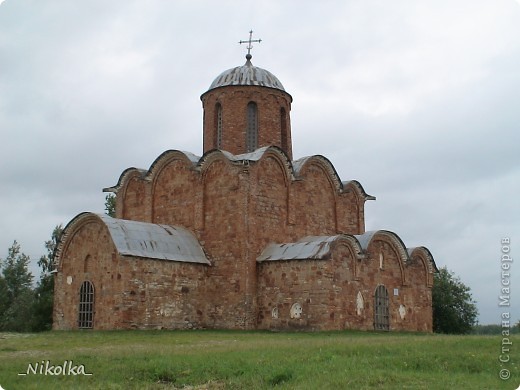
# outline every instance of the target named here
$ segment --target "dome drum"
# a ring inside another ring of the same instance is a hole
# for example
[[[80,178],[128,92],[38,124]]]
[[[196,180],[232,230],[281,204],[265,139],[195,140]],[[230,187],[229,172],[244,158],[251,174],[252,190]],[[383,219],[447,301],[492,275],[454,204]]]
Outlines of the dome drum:
[[[263,69],[253,66],[248,59],[245,65],[227,70],[219,75],[213,82],[208,90],[201,97],[204,113],[203,122],[204,152],[214,149],[225,150],[236,155],[251,152],[260,147],[274,145],[279,147],[286,152],[292,159],[290,113],[292,99],[291,95],[287,93],[279,80],[271,73]]]

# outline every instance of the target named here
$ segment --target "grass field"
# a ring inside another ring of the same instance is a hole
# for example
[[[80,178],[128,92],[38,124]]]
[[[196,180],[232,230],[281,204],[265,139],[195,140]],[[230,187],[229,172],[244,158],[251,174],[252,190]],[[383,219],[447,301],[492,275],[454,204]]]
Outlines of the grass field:
[[[520,353],[520,336],[513,336],[509,354],[510,361],[501,366],[499,360],[503,338],[496,336],[453,336],[418,334],[353,332],[289,333],[226,331],[90,331],[67,332],[61,331],[32,334],[0,333],[0,385],[4,390],[21,389],[265,389],[273,388],[294,389],[516,389],[520,383],[519,357]],[[65,361],[65,373],[72,366],[72,372],[84,371],[93,375],[56,375]],[[500,380],[499,373],[503,367],[511,372],[510,380]],[[48,360],[50,369],[45,376],[45,364]],[[17,375],[27,372],[30,363],[29,375]]]

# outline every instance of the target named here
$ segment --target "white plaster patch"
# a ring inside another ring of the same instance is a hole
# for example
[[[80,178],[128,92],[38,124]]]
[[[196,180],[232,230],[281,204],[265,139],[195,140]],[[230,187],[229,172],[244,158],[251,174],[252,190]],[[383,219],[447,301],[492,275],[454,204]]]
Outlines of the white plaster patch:
[[[364,300],[362,295],[361,292],[358,292],[356,300],[356,307],[357,315],[361,315],[363,311],[364,307]]]
[[[290,310],[290,318],[295,318],[297,319],[301,317],[302,313],[302,308],[300,304],[298,303],[294,303],[296,304],[293,304]]]
[[[272,310],[271,315],[272,313],[272,318],[274,319],[278,319],[279,316],[278,307],[274,307]]]
[[[73,280],[72,276],[69,275],[69,277],[68,275],[66,281],[68,285],[71,285]]]
[[[406,308],[405,306],[401,304],[399,308],[399,314],[402,320],[403,318],[404,320],[406,313]]]

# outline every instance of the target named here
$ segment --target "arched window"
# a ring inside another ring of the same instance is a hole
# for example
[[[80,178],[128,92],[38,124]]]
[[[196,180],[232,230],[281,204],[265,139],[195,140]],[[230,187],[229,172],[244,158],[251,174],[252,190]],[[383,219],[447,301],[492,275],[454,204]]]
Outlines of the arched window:
[[[256,150],[257,146],[258,138],[258,123],[257,104],[253,102],[250,102],[247,107],[247,118],[246,141],[246,146],[247,152],[251,152]]]
[[[281,133],[281,147],[286,153],[287,151],[287,146],[288,148],[287,141],[287,123],[286,112],[285,108],[282,107],[280,111],[280,115]]]
[[[222,105],[218,102],[215,107],[215,133],[214,146],[218,149],[220,149],[222,145],[222,133],[223,129],[222,116]]]
[[[93,321],[94,299],[94,289],[93,284],[89,281],[84,281],[80,287],[79,306],[78,324],[78,328],[83,329],[89,329],[93,328]]]
[[[389,331],[389,297],[388,292],[384,285],[379,285],[376,289],[375,293],[374,304],[374,326],[375,330],[382,330]]]

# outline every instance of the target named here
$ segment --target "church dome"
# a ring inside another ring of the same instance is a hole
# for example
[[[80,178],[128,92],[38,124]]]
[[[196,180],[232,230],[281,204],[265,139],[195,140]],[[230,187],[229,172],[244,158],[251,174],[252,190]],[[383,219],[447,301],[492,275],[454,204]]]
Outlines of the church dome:
[[[270,72],[264,69],[254,66],[253,65],[250,60],[250,56],[248,56],[245,65],[229,69],[217,76],[210,86],[208,91],[217,88],[227,86],[238,86],[242,85],[251,86],[260,86],[277,89],[286,92],[281,82]]]

